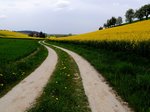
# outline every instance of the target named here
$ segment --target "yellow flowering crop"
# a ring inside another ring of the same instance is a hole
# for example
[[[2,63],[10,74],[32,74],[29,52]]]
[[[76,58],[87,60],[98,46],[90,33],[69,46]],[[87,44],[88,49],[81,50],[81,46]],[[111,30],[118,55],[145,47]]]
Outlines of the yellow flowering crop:
[[[26,35],[21,33],[9,31],[5,30],[1,30],[0,32],[0,36],[3,37],[21,37],[19,38],[23,37],[21,38],[25,37],[29,37]]]
[[[85,34],[84,34],[73,36],[61,38],[54,39],[57,40],[66,40],[73,41],[71,40],[86,41],[90,41],[88,40],[96,41],[100,41],[105,40],[110,41],[114,40],[137,41],[150,40],[150,20],[146,20],[144,21],[135,23],[127,25],[116,27],[106,29],[98,31]]]
[[[38,39],[34,37],[30,37],[27,35],[22,33],[16,32],[5,30],[0,30],[0,37],[3,38],[25,38],[36,39]]]

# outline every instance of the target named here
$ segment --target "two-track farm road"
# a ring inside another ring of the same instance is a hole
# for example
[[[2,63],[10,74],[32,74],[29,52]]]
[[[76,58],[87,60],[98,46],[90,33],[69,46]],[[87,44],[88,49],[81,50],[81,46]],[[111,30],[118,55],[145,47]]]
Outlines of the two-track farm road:
[[[44,86],[46,85],[56,66],[58,57],[54,50],[50,48],[45,46],[48,50],[49,53],[48,56],[44,62],[32,73],[26,78],[22,81],[9,92],[3,97],[0,100],[0,112],[23,112],[30,107],[41,94]],[[115,94],[112,90],[106,83],[101,75],[83,58],[77,54],[73,52],[63,48],[56,46],[54,46],[66,52],[71,56],[73,57],[79,68],[82,79],[85,92],[86,96],[87,95],[90,106],[92,112],[129,112],[131,111],[128,106],[122,104],[122,102],[117,98]]]
[[[73,57],[79,68],[82,79],[85,92],[86,96],[87,95],[91,110],[93,111],[91,112],[131,112],[131,110],[128,106],[123,104],[121,100],[120,102],[121,99],[118,99],[115,94],[112,90],[104,80],[104,78],[91,66],[89,62],[88,62],[83,58],[77,54],[69,50],[56,46],[54,46],[68,53],[69,55]],[[48,45],[49,44],[45,43],[46,44]]]
[[[40,96],[42,92],[43,88],[47,83],[54,70],[57,63],[57,55],[54,50],[53,50],[50,48],[45,46],[48,50],[48,56],[45,60],[36,70],[23,80],[16,86],[3,97],[0,100],[0,112],[23,112],[28,108],[32,105],[31,104],[35,102],[36,98]]]

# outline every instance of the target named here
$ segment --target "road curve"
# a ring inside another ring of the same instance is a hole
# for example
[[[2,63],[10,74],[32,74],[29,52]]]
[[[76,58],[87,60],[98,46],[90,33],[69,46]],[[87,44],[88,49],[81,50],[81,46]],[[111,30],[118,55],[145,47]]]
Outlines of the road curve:
[[[115,94],[112,90],[104,80],[104,79],[101,74],[98,73],[86,60],[77,54],[69,50],[56,46],[52,45],[66,52],[71,56],[73,57],[79,68],[82,79],[85,92],[86,96],[87,95],[90,107],[92,111],[93,112],[131,112],[131,109],[126,105],[124,105],[121,100],[117,98]],[[45,44],[49,45],[46,43],[45,43]]]
[[[23,112],[28,108],[35,102],[36,98],[38,98],[42,93],[43,88],[47,83],[54,70],[57,63],[57,59],[58,59],[57,55],[54,50],[51,49],[51,48],[44,46],[46,47],[48,51],[48,55],[44,62],[33,72],[27,77],[23,80],[10,91],[4,96],[1,98],[0,99],[0,112]]]

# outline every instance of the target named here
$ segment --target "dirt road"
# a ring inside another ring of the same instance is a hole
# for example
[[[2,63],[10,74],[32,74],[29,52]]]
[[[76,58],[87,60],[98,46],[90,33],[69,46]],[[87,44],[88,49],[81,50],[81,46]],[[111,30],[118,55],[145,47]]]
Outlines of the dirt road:
[[[48,47],[46,47],[48,50],[49,54],[45,61],[30,75],[22,81],[8,93],[3,97],[0,100],[0,112],[23,112],[28,108],[34,103],[36,98],[38,98],[41,94],[43,89],[55,68],[58,59],[57,54],[53,50]],[[126,105],[123,105],[123,101],[119,100],[118,99],[115,94],[105,81],[101,74],[100,74],[83,58],[77,54],[73,52],[66,49],[55,46],[56,47],[63,50],[73,57],[79,68],[82,79],[85,92],[88,98],[89,104],[92,111],[93,112],[131,112],[130,108]]]
[[[121,99],[118,99],[115,94],[112,90],[104,80],[104,79],[101,74],[98,73],[86,60],[77,54],[73,52],[63,48],[57,46],[53,46],[61,49],[66,52],[73,57],[79,68],[83,83],[83,85],[85,90],[86,96],[87,94],[88,99],[92,112],[131,112],[130,108],[122,103]]]
[[[53,50],[48,47],[46,47],[48,50],[48,56],[45,60],[36,70],[23,80],[16,86],[3,97],[0,100],[0,112],[23,112],[28,108],[34,103],[36,98],[37,98],[41,95],[43,88],[47,83],[55,68],[57,61],[57,55],[54,50]]]

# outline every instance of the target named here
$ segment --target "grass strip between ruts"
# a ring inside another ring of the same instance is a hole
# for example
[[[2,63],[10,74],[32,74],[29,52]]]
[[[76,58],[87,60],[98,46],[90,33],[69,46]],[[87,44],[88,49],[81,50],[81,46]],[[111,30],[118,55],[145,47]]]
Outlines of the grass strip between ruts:
[[[58,55],[58,62],[56,68],[47,85],[44,89],[42,96],[38,99],[37,98],[37,102],[30,110],[29,108],[28,112],[91,112],[87,99],[86,95],[85,95],[83,87],[82,82],[78,68],[75,62],[71,56],[70,56],[65,52],[59,49],[52,46],[49,46],[54,49]]]
[[[137,55],[133,53],[129,53],[124,51],[113,51],[101,48],[95,48],[87,45],[83,43],[81,44],[67,43],[63,42],[63,44],[60,40],[60,42],[47,41],[47,43],[62,47],[73,51],[84,57],[86,59],[104,76],[109,83],[125,101],[127,101],[132,108],[137,112],[150,112],[150,85],[150,60],[147,58]]]

